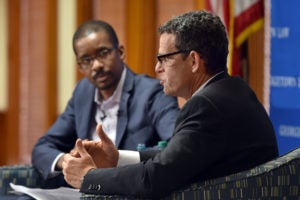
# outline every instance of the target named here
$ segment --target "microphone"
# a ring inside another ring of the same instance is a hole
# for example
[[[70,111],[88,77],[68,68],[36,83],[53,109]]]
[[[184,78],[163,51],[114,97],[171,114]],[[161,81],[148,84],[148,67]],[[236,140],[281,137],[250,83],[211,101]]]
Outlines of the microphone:
[[[100,120],[103,121],[104,121],[104,120],[107,116],[104,110],[100,110]]]
[[[117,116],[119,117],[121,115],[122,111],[120,110],[117,111]]]

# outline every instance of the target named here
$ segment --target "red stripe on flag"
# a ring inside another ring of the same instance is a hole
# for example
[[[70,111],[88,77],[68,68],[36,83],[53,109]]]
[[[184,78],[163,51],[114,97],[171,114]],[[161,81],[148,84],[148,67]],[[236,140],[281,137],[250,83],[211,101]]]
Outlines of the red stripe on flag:
[[[264,11],[263,2],[261,1],[259,1],[257,2],[245,10],[237,16],[235,16],[235,27],[234,34],[236,38],[244,29],[245,29],[250,25],[256,21],[264,16]]]

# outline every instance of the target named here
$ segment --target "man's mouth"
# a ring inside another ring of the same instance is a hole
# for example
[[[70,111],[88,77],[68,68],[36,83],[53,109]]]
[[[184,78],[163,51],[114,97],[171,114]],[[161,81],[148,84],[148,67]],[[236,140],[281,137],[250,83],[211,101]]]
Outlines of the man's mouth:
[[[100,73],[96,73],[93,77],[93,79],[97,82],[102,82],[106,80],[108,76],[108,74],[102,72]]]

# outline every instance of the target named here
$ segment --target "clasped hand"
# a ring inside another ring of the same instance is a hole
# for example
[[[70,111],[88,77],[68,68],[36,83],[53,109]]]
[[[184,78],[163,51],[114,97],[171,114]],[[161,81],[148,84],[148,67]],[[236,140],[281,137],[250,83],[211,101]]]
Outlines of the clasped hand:
[[[101,140],[99,141],[89,141],[77,139],[74,149],[69,153],[64,156],[62,164],[62,170],[65,179],[69,184],[75,188],[80,188],[82,181],[84,177],[91,169],[100,168],[116,167],[118,162],[119,154],[117,149],[111,140],[107,136],[103,131],[102,126],[99,124],[96,129],[97,134]]]

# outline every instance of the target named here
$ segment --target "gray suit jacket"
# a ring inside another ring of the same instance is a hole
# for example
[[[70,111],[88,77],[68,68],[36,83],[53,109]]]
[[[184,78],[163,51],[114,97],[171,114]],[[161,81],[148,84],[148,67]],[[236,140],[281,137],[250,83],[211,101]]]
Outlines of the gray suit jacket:
[[[173,133],[175,121],[178,115],[179,108],[178,107],[177,98],[168,96],[163,93],[163,89],[158,80],[144,75],[136,75],[127,68],[127,72],[119,106],[117,126],[116,145],[118,149],[136,150],[137,143],[144,143],[148,146],[155,146],[159,140],[169,140]],[[58,118],[54,124],[50,128],[45,135],[41,137],[33,149],[32,156],[32,163],[42,174],[44,178],[48,178],[51,168],[52,163],[59,153],[64,152],[69,152],[74,146],[77,138],[91,139],[89,132],[92,125],[95,126],[94,121],[96,104],[94,102],[95,86],[90,83],[87,79],[83,79],[77,84],[72,97],[69,101],[65,110]],[[62,185],[63,177],[60,177],[62,182],[56,180],[53,182],[58,182],[57,186]]]
[[[242,79],[235,77],[230,77],[226,72],[213,78],[204,88],[189,99],[182,109],[176,122],[174,134],[165,149],[153,156],[153,152],[140,152],[142,162],[137,164],[114,168],[93,170],[85,176],[81,188],[81,192],[85,193],[100,194],[113,194],[130,195],[154,198],[161,197],[177,189],[193,182],[222,176],[248,169],[275,158],[278,154],[277,144],[272,124],[265,110],[256,97],[254,93]]]

